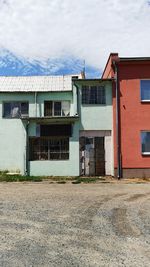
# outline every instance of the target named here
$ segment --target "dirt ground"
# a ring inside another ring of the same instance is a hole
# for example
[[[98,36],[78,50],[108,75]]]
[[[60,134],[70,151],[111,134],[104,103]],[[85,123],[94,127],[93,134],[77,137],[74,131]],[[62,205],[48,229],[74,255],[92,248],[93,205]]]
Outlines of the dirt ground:
[[[150,184],[124,184],[119,182],[114,184],[73,184],[69,183],[65,184],[35,183],[0,183],[0,266],[5,267],[20,267],[24,266],[29,267],[33,266],[38,267],[50,266],[59,267],[78,267],[111,266],[109,267],[126,266],[146,267],[150,266]]]

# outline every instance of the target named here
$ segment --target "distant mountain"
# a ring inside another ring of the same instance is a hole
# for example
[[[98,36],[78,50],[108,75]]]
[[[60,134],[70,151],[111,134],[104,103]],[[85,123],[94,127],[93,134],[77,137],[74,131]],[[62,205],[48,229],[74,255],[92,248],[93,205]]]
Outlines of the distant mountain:
[[[56,75],[75,74],[80,73],[83,69],[83,63],[81,60],[70,57],[66,58],[61,58],[49,59],[46,61],[41,61],[33,60],[35,61],[30,61],[24,58],[18,57],[8,51],[2,50],[4,51],[0,51],[0,76],[22,76],[43,75]],[[93,77],[95,78],[100,77],[100,71],[92,67],[88,66],[86,66],[86,76],[89,78]]]

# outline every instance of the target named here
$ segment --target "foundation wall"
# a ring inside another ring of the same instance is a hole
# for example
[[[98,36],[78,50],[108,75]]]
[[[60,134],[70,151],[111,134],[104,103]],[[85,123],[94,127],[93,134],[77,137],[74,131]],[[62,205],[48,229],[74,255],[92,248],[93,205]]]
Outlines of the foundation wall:
[[[135,168],[129,169],[129,168],[127,169],[122,169],[122,177],[125,178],[149,178],[150,176],[150,168]],[[115,176],[116,178],[117,176],[117,169],[114,170]]]

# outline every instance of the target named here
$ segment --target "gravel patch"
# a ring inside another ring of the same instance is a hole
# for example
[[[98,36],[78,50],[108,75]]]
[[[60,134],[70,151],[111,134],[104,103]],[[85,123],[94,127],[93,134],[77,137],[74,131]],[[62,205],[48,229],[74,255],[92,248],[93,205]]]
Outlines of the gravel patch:
[[[81,267],[87,266],[92,267],[101,267],[105,266],[116,267],[126,266],[150,267],[150,184],[124,184],[120,183],[110,184],[79,184],[75,185],[71,184],[19,183],[0,183],[0,266],[5,267],[40,267],[44,266],[57,267]]]

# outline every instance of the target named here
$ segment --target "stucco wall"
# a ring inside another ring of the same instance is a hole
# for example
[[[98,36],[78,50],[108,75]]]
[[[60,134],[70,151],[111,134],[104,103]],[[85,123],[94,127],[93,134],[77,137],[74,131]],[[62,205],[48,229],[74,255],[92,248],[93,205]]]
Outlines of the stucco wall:
[[[12,172],[20,172],[21,174],[25,174],[26,166],[26,132],[25,128],[26,122],[23,123],[20,119],[7,119],[3,118],[3,102],[10,101],[29,101],[29,117],[36,117],[35,97],[34,93],[1,93],[0,96],[0,170],[8,170]],[[69,142],[70,151],[70,155],[69,160],[63,161],[35,161],[29,162],[29,169],[31,175],[79,175],[79,140],[78,136],[79,132],[79,124],[80,123],[76,122],[73,127],[73,134]],[[37,116],[41,117],[44,116],[44,100],[69,100],[71,105],[70,108],[70,115],[75,115],[76,111],[76,107],[73,103],[73,97],[76,98],[76,90],[73,95],[72,92],[54,93],[37,93]],[[36,136],[36,122],[30,122],[29,127],[29,136]]]
[[[81,125],[80,126],[80,130],[112,130],[113,126],[112,128],[113,123],[112,118],[113,114],[112,113],[112,91],[111,82],[105,82],[101,83],[97,82],[80,82],[80,84],[78,84],[79,90],[79,109],[80,121]],[[81,103],[82,91],[82,85],[101,85],[105,86],[106,94],[106,104],[104,105],[94,104],[96,105],[90,104],[83,104]]]
[[[3,113],[3,101],[29,101],[29,117],[36,117],[36,111],[38,117],[44,117],[44,100],[69,100],[71,105],[70,115],[73,116],[77,113],[77,92],[76,87],[73,87],[73,92],[51,93],[38,93],[36,97],[37,105],[35,105],[35,93],[0,93],[0,170],[6,169],[10,171],[20,171],[20,173],[24,174],[26,169],[26,133],[25,126],[27,122],[23,122],[19,119],[6,119],[2,117]],[[79,130],[112,130],[112,96],[111,83],[107,82],[105,85],[106,89],[106,105],[81,105],[81,85],[79,85],[79,110],[79,115],[81,119],[73,124],[73,133],[69,141],[69,160],[61,161],[30,161],[28,165],[30,175],[38,175],[77,176],[79,175]],[[36,122],[31,121],[29,125],[29,136],[36,136]]]
[[[26,133],[25,128],[21,120],[14,119],[12,120],[8,120],[10,119],[4,120],[0,119],[0,170],[8,170],[11,172],[18,172],[22,174],[26,173],[25,172],[26,164]]]
[[[146,63],[142,62],[135,62],[131,64],[126,62],[121,63],[119,69],[120,94],[120,113],[121,131],[120,135],[121,141],[122,165],[123,168],[130,168],[134,169],[143,168],[150,168],[150,156],[143,156],[141,152],[141,131],[146,130],[150,131],[150,103],[142,103],[140,95],[140,79],[150,79],[150,63]],[[114,94],[113,100],[114,118],[114,137],[116,137],[116,127],[115,121],[116,107],[116,99]],[[116,138],[115,139],[115,167],[117,167],[117,159],[116,142]]]
[[[54,160],[50,161],[30,161],[29,164],[30,175],[34,175],[57,176],[79,176],[79,124],[80,123],[76,122],[73,127],[73,134],[71,138],[70,136],[69,143],[69,160],[59,161]]]

